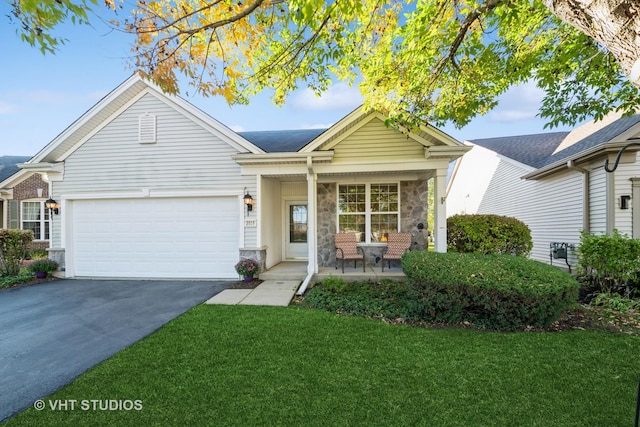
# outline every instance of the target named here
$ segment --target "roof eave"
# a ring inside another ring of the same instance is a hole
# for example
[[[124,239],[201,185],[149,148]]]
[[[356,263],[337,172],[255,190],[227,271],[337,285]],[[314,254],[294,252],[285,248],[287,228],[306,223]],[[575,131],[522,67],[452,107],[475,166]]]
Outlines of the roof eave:
[[[556,173],[566,169],[568,169],[568,163],[573,161],[574,164],[586,162],[611,153],[615,153],[619,152],[621,148],[628,144],[628,140],[622,141],[613,141],[601,144],[573,155],[564,158],[544,167],[538,169],[522,177],[523,179],[532,180],[540,179]],[[640,147],[629,148],[629,151],[639,151]]]

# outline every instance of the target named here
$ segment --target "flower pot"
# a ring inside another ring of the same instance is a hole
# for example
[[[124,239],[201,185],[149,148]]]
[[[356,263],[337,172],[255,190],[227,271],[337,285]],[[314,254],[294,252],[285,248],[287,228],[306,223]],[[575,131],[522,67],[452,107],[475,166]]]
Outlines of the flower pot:
[[[35,277],[39,279],[43,279],[47,277],[47,272],[35,272]]]
[[[250,282],[254,280],[254,279],[253,275],[248,275],[250,276],[245,276],[244,281],[246,282]]]

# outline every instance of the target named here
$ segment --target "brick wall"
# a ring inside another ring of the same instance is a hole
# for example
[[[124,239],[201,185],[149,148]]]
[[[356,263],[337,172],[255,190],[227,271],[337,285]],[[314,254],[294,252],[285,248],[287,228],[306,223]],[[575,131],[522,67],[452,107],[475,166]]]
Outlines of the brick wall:
[[[40,174],[36,173],[15,186],[13,189],[13,200],[20,201],[32,199],[35,200],[45,200],[49,198],[48,191],[48,183],[43,180]],[[31,249],[45,249],[49,247],[49,241],[35,241],[30,245]],[[42,194],[39,198],[38,189],[42,189]],[[21,212],[19,209],[19,221],[21,221]]]

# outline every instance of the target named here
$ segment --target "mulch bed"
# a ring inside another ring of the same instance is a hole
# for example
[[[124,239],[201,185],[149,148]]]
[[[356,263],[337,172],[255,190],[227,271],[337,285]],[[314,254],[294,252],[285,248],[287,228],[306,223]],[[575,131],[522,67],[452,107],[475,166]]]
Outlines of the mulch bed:
[[[229,285],[228,289],[254,289],[264,281],[259,279],[254,279],[254,280],[248,282],[241,280],[243,281],[234,282],[230,287]]]

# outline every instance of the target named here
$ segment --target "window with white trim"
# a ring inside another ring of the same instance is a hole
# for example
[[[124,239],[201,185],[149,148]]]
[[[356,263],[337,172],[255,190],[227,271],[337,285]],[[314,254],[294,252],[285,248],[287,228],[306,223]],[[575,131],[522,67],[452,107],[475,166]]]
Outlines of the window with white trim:
[[[24,230],[32,230],[34,234],[34,240],[48,240],[50,236],[49,210],[45,208],[45,201],[23,201],[21,204],[21,228]]]
[[[338,232],[343,233],[354,232],[358,242],[368,243],[386,242],[389,232],[397,232],[399,228],[399,183],[367,183],[365,184],[338,184]]]

